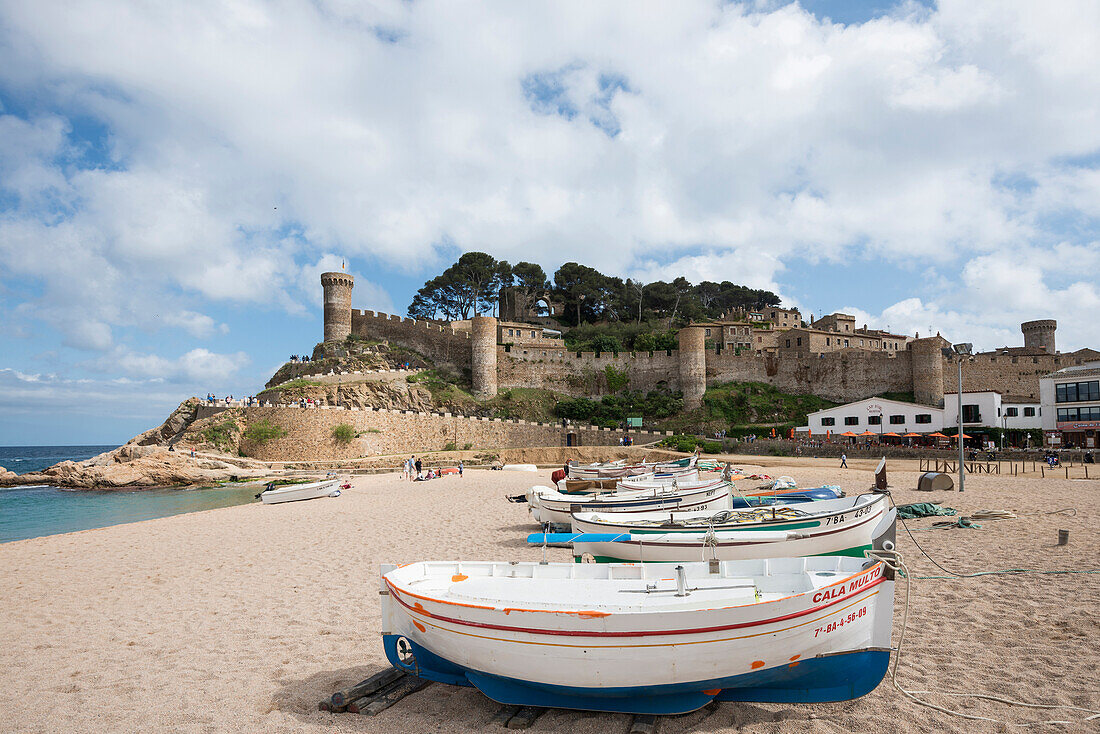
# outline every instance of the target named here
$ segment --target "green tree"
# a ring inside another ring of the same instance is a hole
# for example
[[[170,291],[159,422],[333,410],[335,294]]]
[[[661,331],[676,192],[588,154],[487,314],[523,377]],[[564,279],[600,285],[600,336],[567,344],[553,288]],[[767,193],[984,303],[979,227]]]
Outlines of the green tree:
[[[488,254],[481,252],[467,252],[441,274],[430,280],[417,292],[408,310],[409,316],[416,318],[443,318],[450,320],[466,319],[491,308],[496,303],[496,296],[504,285],[512,281],[512,269],[506,261],[498,261]]]

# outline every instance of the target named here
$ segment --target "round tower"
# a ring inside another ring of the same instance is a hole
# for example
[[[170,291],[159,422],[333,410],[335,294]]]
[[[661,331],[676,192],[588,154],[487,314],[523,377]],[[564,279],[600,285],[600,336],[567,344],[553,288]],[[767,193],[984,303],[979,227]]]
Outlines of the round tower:
[[[489,316],[476,316],[472,319],[471,358],[473,391],[478,397],[491,398],[497,396],[497,318]]]
[[[1055,343],[1055,333],[1057,326],[1056,320],[1050,319],[1036,320],[1022,323],[1021,328],[1024,335],[1024,347],[1036,347],[1044,350],[1050,354],[1054,354],[1056,350]]]
[[[680,387],[684,397],[684,407],[689,410],[701,407],[706,385],[706,371],[705,330],[702,326],[685,326],[678,333]]]
[[[913,340],[909,346],[911,353],[911,369],[914,398],[917,403],[942,407],[944,402],[944,373],[942,349],[949,347],[949,343],[940,336]]]
[[[320,274],[324,293],[324,342],[341,341],[351,333],[352,311],[352,293],[354,282],[354,277],[344,272],[328,272]]]

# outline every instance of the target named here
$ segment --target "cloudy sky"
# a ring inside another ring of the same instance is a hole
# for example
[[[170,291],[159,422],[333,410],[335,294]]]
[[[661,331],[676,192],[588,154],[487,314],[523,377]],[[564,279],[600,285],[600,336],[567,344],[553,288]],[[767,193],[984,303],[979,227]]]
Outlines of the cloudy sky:
[[[119,442],[152,425],[188,394],[255,393],[288,354],[309,351],[321,335],[319,273],[346,261],[357,278],[355,306],[403,313],[417,287],[465,250],[483,250],[510,261],[535,260],[549,271],[572,259],[624,277],[728,280],[773,289],[808,313],[847,310],[871,325],[908,333],[933,331],[986,348],[1021,343],[1020,320],[1057,317],[1059,348],[1100,347],[1100,6],[1093,0],[946,0],[938,3],[844,0],[649,3],[294,0],[0,2],[0,444]]]

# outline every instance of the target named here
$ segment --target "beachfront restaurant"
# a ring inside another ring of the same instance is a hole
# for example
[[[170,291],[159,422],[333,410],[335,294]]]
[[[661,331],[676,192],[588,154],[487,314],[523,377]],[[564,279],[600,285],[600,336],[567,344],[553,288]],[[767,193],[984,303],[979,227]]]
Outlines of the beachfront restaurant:
[[[808,414],[808,425],[795,429],[799,437],[849,441],[855,443],[873,441],[903,445],[928,444],[927,438],[942,431],[944,427],[944,410],[940,408],[881,398],[870,398]]]
[[[1040,378],[1040,399],[1043,411],[1042,426],[1046,445],[1051,448],[1100,449],[1100,360],[1058,370]]]

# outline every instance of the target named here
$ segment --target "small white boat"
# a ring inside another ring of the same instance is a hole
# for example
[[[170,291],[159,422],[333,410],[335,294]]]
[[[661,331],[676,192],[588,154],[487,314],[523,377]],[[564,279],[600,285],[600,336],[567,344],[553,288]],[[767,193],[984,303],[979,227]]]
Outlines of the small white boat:
[[[541,486],[532,487],[527,494],[530,512],[537,523],[571,524],[573,511],[585,511],[629,513],[677,510],[683,511],[692,510],[700,511],[729,509],[731,505],[730,484],[718,479],[682,490],[669,487],[617,492],[595,495],[563,494],[549,487]]]
[[[636,513],[629,515],[586,512],[573,513],[573,555],[578,558],[588,555],[599,562],[661,562],[731,560],[824,555],[861,557],[881,535],[893,541],[896,510],[887,508],[886,495],[869,494],[856,497],[791,506],[725,511],[717,513],[694,512]],[[563,542],[563,538],[554,535],[553,542]]]
[[[817,702],[849,700],[870,693],[882,680],[889,664],[895,575],[882,561],[848,557],[815,557],[668,565],[505,562],[424,562],[382,567],[382,633],[385,652],[393,666],[436,682],[475,687],[498,703],[641,714],[673,714],[694,711],[712,701]]]
[[[537,466],[533,464],[504,464],[502,468],[505,471],[516,471],[537,472],[538,470]]]
[[[272,486],[262,492],[259,496],[263,503],[270,504],[313,499],[323,497],[340,497],[340,490],[337,486],[339,479],[326,479],[326,480],[304,484]]]

